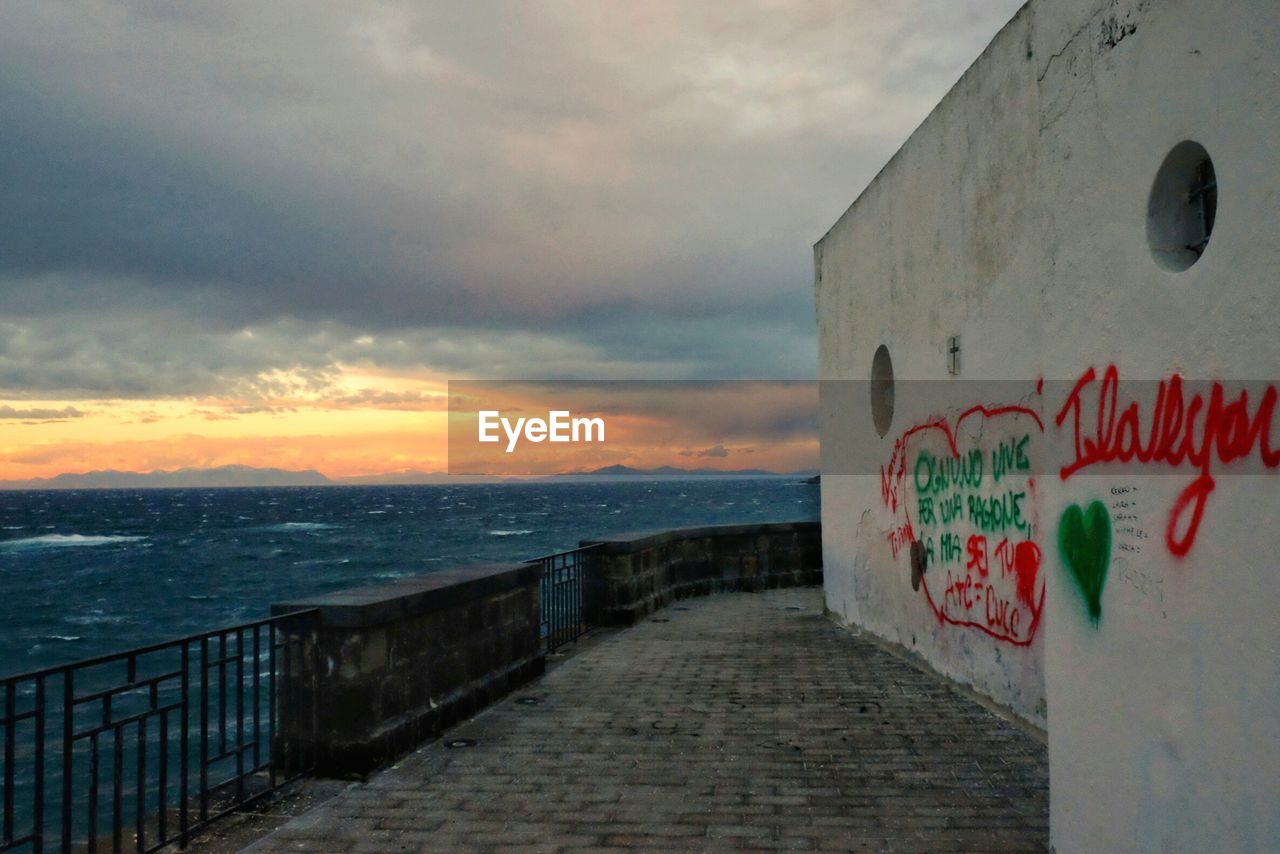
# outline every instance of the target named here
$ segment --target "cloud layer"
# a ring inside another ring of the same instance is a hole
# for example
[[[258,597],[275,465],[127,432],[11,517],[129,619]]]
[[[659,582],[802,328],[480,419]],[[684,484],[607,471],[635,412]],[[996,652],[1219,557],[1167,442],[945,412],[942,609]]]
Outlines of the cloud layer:
[[[462,376],[714,378],[813,377],[816,362],[809,248],[1018,6],[1013,0],[870,2],[601,3],[591,0],[538,3],[262,2],[251,0],[183,3],[45,0],[0,10],[0,187],[0,294],[0,391],[14,399],[270,394],[273,374],[321,387],[346,365],[372,365]]]

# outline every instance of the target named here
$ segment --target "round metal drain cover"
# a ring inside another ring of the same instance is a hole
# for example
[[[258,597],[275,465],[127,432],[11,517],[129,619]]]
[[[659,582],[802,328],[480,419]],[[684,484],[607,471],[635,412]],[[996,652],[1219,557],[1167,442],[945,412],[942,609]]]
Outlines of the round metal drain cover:
[[[474,739],[470,738],[458,738],[450,740],[446,743],[446,747],[450,749],[464,748],[468,748],[476,746],[478,742]]]

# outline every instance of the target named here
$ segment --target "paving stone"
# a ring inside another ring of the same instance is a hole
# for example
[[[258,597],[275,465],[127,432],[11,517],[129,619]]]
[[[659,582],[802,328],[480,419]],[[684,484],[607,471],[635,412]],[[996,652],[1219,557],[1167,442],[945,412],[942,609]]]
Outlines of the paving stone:
[[[476,747],[452,749],[435,742],[253,844],[252,851],[576,851],[695,850],[1046,851],[1048,846],[1047,757],[1042,742],[876,645],[831,624],[821,613],[821,594],[812,588],[690,599],[652,619],[596,641],[514,695],[537,697],[540,703],[523,706],[510,697],[450,731],[450,736],[475,738]]]

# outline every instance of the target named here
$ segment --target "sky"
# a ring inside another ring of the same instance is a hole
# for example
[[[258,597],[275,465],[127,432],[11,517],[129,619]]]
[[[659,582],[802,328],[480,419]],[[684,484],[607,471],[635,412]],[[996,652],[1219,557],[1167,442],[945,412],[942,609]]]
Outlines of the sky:
[[[42,0],[0,6],[0,480],[104,469],[139,471],[234,464],[316,469],[335,477],[447,467],[446,383],[461,379],[724,380],[813,379],[817,361],[811,248],[1021,4],[1012,0],[743,0],[627,3],[610,0],[423,2],[244,0]],[[735,446],[733,425],[699,423],[697,408],[677,407],[660,446],[617,461],[677,465],[719,444],[743,449],[703,459],[723,468],[756,467],[771,448],[767,423]],[[794,423],[780,418],[779,440],[794,441]]]

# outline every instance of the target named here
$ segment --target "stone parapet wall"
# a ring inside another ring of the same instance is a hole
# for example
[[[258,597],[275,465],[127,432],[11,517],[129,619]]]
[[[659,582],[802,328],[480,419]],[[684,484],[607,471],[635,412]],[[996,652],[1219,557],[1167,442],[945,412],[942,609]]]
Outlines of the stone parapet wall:
[[[632,624],[676,599],[727,591],[755,591],[773,588],[823,584],[821,526],[816,522],[789,522],[713,526],[623,534],[605,539],[583,540],[582,546],[599,546],[598,574],[587,586],[587,611],[603,626],[623,626]]]
[[[315,772],[324,776],[359,776],[387,763],[544,672],[544,655],[539,633],[540,607],[540,568],[532,564],[493,564],[467,567],[388,584],[354,589],[272,606],[275,615],[316,608],[311,625],[299,628],[309,649],[303,666],[292,670],[281,690],[294,708],[315,708],[315,723],[296,715],[282,720],[282,754],[298,764],[314,758]],[[306,694],[316,692],[314,705]]]

